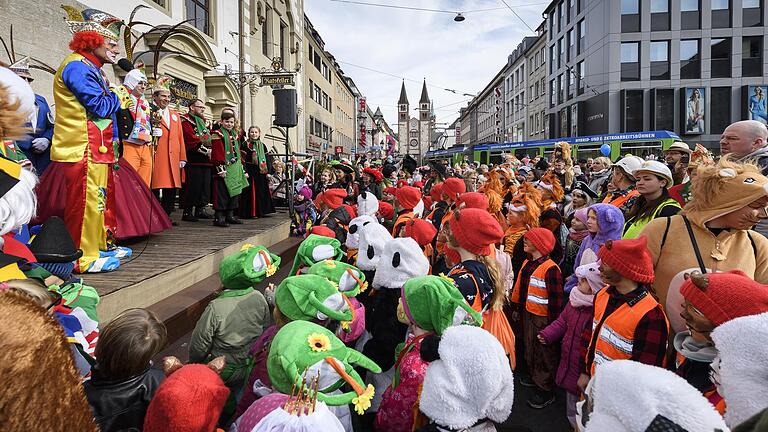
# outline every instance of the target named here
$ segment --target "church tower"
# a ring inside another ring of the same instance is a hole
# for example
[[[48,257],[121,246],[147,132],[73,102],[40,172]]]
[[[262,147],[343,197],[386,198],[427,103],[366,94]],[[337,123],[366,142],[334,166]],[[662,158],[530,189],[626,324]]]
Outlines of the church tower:
[[[409,103],[407,98],[405,85],[403,80],[400,94],[398,102],[398,150],[401,155],[405,155],[408,151],[409,133]]]
[[[432,131],[432,109],[431,102],[428,95],[426,81],[424,80],[419,103],[419,161],[428,150],[429,150],[431,141]]]

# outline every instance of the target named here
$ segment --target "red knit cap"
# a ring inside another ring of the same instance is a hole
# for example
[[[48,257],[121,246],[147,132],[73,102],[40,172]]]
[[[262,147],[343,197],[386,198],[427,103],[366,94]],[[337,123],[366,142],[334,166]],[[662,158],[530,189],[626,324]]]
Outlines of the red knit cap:
[[[430,196],[433,201],[433,202],[437,202],[441,200],[443,198],[441,198],[443,187],[442,183],[438,183],[433,185],[430,190]]]
[[[348,195],[344,189],[337,188],[333,188],[325,191],[319,194],[316,199],[316,204],[319,208],[321,203],[324,203],[328,208],[333,209],[337,208],[343,204],[343,199]]]
[[[613,241],[609,240],[598,250],[598,257],[606,264],[618,272],[624,277],[639,283],[652,283],[655,278],[652,259],[650,253],[647,248],[647,239],[644,237],[639,237],[635,239],[619,240]]]
[[[408,181],[405,179],[399,179],[397,183],[397,188],[398,188],[409,185],[408,184]]]
[[[455,239],[462,248],[474,254],[486,256],[490,254],[491,245],[500,240],[504,234],[496,219],[485,210],[473,208],[465,208],[454,214],[449,227]]]
[[[206,365],[200,364],[189,364],[174,372],[162,382],[156,391],[148,407],[144,421],[144,432],[189,432],[214,431],[220,415],[229,394],[229,390],[224,384],[219,375]]]
[[[524,238],[530,241],[537,250],[543,255],[549,255],[554,248],[556,241],[553,233],[549,229],[538,227],[530,230],[524,234]]]
[[[424,185],[423,182],[419,181],[414,181],[416,182],[413,182],[412,186],[419,189],[423,188]]]
[[[326,226],[322,225],[316,225],[318,226],[313,226],[307,234],[308,237],[310,234],[314,234],[322,236],[331,238],[335,238],[335,232],[331,229]]]
[[[443,183],[442,191],[450,200],[455,201],[458,199],[459,195],[466,192],[466,183],[461,179],[453,177],[446,179]]]
[[[760,314],[768,311],[768,285],[761,284],[753,280],[740,270],[732,270],[728,272],[709,273],[702,275],[694,275],[681,286],[681,294],[688,301],[716,326],[720,325],[735,318]]]
[[[419,202],[421,198],[421,192],[417,188],[410,186],[404,186],[397,189],[396,198],[402,210],[403,209],[412,210]]]
[[[426,220],[415,218],[407,222],[404,228],[403,237],[411,237],[422,247],[430,244],[437,234],[437,230],[433,224]]]
[[[488,210],[489,204],[488,197],[484,194],[476,192],[468,192],[460,195],[460,196],[457,202],[459,208],[475,208],[484,210]]]
[[[394,217],[394,210],[393,206],[389,203],[380,200],[379,205],[378,215],[383,218],[391,221]]]
[[[363,171],[364,174],[367,174],[371,176],[376,183],[380,183],[383,179],[383,175],[380,171],[370,167],[366,167]]]
[[[395,195],[397,190],[397,188],[393,187],[386,187],[388,188],[384,188],[383,193],[388,194]]]

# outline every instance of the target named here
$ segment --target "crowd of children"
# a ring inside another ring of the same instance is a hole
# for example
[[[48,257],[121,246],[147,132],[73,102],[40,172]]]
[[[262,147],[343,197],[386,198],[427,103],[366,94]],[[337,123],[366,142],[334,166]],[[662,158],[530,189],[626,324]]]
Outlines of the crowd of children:
[[[285,279],[275,280],[282,259],[262,246],[247,245],[222,260],[219,269],[221,288],[198,320],[189,343],[189,365],[169,356],[158,366],[151,361],[167,344],[166,326],[148,309],[128,309],[99,329],[96,292],[71,274],[78,252],[59,219],[46,221],[29,245],[31,260],[3,259],[0,319],[26,323],[27,331],[6,333],[8,372],[30,378],[13,386],[13,398],[2,397],[2,430],[36,430],[62,416],[78,430],[227,431],[493,431],[514,413],[514,383],[533,389],[525,403],[534,410],[548,407],[564,390],[566,419],[574,430],[591,431],[752,431],[765,425],[768,347],[768,287],[762,270],[768,262],[768,240],[749,228],[767,215],[768,180],[750,165],[725,159],[699,168],[683,215],[656,212],[648,220],[636,206],[648,205],[643,194],[634,194],[633,171],[646,176],[662,169],[633,159],[619,161],[614,168],[616,184],[594,205],[588,180],[569,177],[572,187],[564,188],[557,170],[537,174],[541,180],[527,181],[529,171],[547,171],[541,160],[524,164],[511,158],[481,175],[480,188],[437,167],[388,169],[390,178],[367,166],[364,188],[322,187],[313,203],[311,185],[302,183],[296,192],[319,214],[301,227],[306,233]],[[25,407],[44,398],[41,392],[60,394],[67,400],[41,416],[30,416]],[[729,247],[743,236],[752,251],[742,272]],[[32,369],[48,365],[58,375],[35,387]],[[675,265],[669,254],[688,253],[686,246],[699,265]],[[673,280],[662,292],[657,284],[659,268]],[[626,228],[644,219],[638,235],[626,236]],[[701,249],[707,235],[722,240],[711,249]],[[393,190],[384,181],[399,174],[404,180]],[[415,177],[429,176],[429,191]],[[588,197],[575,204],[574,191]]]

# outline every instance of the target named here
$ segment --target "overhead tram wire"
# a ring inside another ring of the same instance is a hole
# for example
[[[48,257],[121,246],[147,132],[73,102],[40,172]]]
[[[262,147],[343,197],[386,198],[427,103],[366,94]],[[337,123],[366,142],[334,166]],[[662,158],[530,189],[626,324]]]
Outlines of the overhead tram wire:
[[[422,83],[422,81],[417,80],[410,78],[401,76],[387,72],[375,69],[369,67],[363,66],[340,60],[337,57],[336,61],[339,63],[345,64],[362,69],[381,74],[400,79],[411,82],[418,83]],[[476,95],[462,90],[452,89],[433,84],[427,83],[426,85],[430,87],[438,89],[455,94],[461,94],[467,96],[473,97]]]
[[[524,25],[534,34],[537,33],[510,5],[505,1],[507,0],[500,0]],[[530,6],[531,4],[527,5]]]
[[[502,7],[494,8],[464,11],[454,10],[446,10],[423,8],[396,5],[379,3],[375,3],[352,0],[329,0],[335,2],[369,6],[389,8],[396,9],[417,11],[452,14],[461,13],[465,14],[469,13],[493,11],[503,9]]]

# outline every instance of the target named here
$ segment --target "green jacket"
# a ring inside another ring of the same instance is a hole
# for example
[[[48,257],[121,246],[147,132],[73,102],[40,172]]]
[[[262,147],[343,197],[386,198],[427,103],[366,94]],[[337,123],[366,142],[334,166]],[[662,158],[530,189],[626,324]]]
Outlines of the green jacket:
[[[270,314],[267,303],[263,295],[256,290],[242,295],[228,296],[221,295],[209,303],[196,325],[191,337],[189,348],[189,361],[195,363],[203,363],[219,356],[225,356],[227,366],[239,369],[237,365],[244,365],[248,357],[249,348],[269,324]],[[242,369],[224,381],[236,381],[243,378],[246,369]],[[225,290],[224,293],[232,292],[235,290]]]

